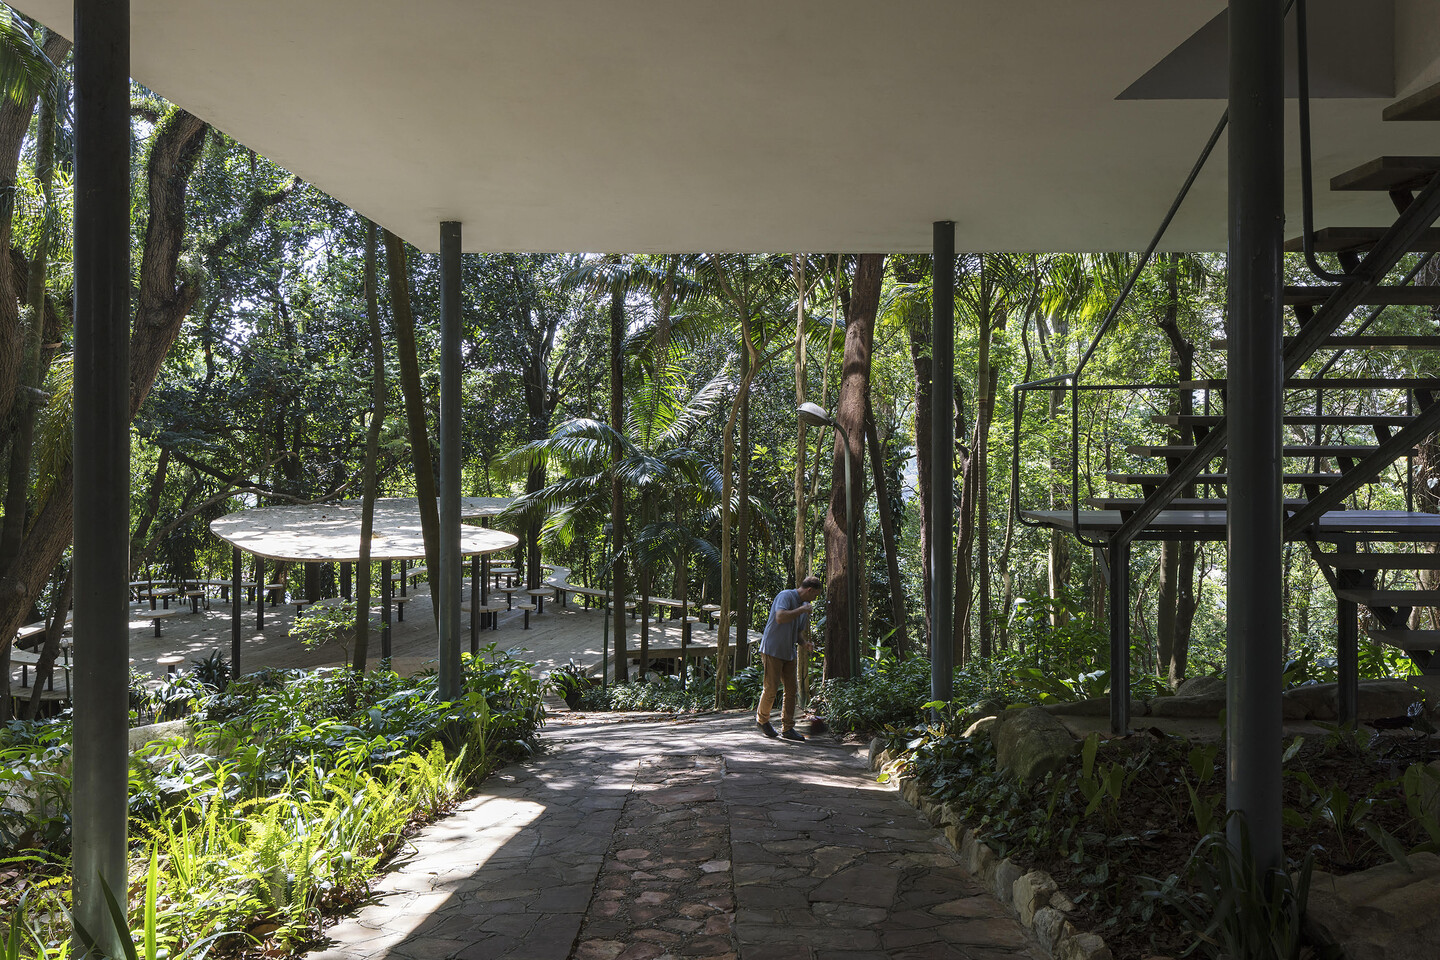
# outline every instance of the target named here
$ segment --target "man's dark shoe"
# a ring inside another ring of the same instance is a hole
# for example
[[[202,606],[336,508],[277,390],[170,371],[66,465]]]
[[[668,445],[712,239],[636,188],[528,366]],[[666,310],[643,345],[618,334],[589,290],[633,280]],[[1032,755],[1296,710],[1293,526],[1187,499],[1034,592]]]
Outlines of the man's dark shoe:
[[[786,730],[780,734],[781,738],[797,742],[806,742],[806,738],[802,735],[798,733],[795,729],[791,728]]]
[[[757,727],[767,738],[777,738],[779,735],[771,723],[767,722],[761,723],[757,721]]]

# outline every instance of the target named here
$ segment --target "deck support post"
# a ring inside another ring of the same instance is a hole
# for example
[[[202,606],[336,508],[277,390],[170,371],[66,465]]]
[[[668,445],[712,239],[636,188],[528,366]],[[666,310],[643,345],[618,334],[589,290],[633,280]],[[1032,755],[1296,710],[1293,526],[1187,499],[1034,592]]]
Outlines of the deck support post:
[[[1358,716],[1358,608],[1355,602],[1337,598],[1338,631],[1337,636],[1337,717],[1340,724],[1354,724]]]
[[[74,919],[96,935],[99,947],[110,956],[120,956],[119,936],[108,912],[102,882],[122,896],[127,889],[129,572],[130,385],[129,378],[130,300],[130,6],[128,0],[76,0],[74,7],[75,75],[74,310],[74,699],[72,825]],[[77,937],[73,955],[84,958],[89,953]]]
[[[1130,718],[1130,565],[1131,543],[1119,536],[1111,538],[1109,550],[1109,573],[1110,700],[1109,704],[1112,736],[1122,736],[1128,733]]]
[[[348,600],[352,599],[352,563],[347,561],[340,562],[340,590],[342,598]]]
[[[256,582],[255,593],[256,615],[256,629],[258,633],[264,631],[264,615],[266,594],[265,563],[264,559],[257,554],[255,558],[255,572]]]
[[[240,672],[242,636],[243,604],[242,594],[243,572],[243,556],[240,547],[232,547],[231,596],[231,656],[230,677],[232,681],[239,678]]]
[[[455,699],[461,693],[461,668],[460,610],[462,570],[460,501],[461,467],[460,458],[461,378],[460,345],[461,247],[461,223],[454,221],[440,223],[441,360],[439,517],[440,533],[438,578],[431,571],[432,595],[438,584],[439,666],[439,693],[442,698]]]
[[[473,657],[478,655],[478,638],[480,611],[480,576],[481,556],[477,554],[471,557],[471,585],[470,596],[471,610],[469,635],[470,645],[470,652]]]
[[[1283,0],[1231,0],[1229,5],[1228,288],[1228,436],[1227,721],[1230,756],[1227,765],[1227,806],[1242,816],[1231,820],[1230,841],[1238,848],[1240,823],[1247,825],[1256,870],[1283,868],[1281,755],[1282,528],[1281,420],[1284,378],[1282,344],[1282,250],[1284,221]]]
[[[381,656],[383,660],[389,661],[392,657],[392,638],[391,634],[392,614],[392,584],[391,580],[392,566],[392,561],[387,559],[381,562],[381,594],[382,616],[381,643]]]
[[[953,442],[954,430],[953,365],[955,265],[955,225],[953,221],[933,222],[931,424],[929,443],[931,462],[930,544],[931,600],[931,700],[949,702],[952,697],[953,671],[953,593],[954,559]]]

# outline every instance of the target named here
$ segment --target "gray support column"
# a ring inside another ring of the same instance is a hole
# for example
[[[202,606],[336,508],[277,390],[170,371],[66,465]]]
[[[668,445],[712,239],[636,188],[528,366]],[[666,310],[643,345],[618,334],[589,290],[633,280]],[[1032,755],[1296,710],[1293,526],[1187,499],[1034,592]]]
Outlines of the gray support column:
[[[340,564],[340,585],[341,597],[347,600],[352,599],[352,563],[347,561]]]
[[[392,655],[392,585],[391,581],[392,561],[386,560],[381,563],[381,594],[382,616],[381,645],[381,655],[383,659],[388,661]]]
[[[1110,688],[1110,713],[1112,734],[1122,736],[1128,732],[1130,716],[1130,623],[1129,619],[1130,601],[1130,543],[1117,537],[1111,540],[1109,567],[1109,598],[1111,683]]]
[[[1227,717],[1230,755],[1227,767],[1227,803],[1247,821],[1258,869],[1283,868],[1281,841],[1281,738],[1282,535],[1281,430],[1283,374],[1281,349],[1283,206],[1283,0],[1232,0],[1229,7],[1229,149],[1228,438]],[[1239,841],[1232,826],[1231,842]]]
[[[952,698],[953,668],[952,642],[954,557],[953,448],[953,381],[955,224],[949,220],[933,223],[933,292],[931,418],[931,513],[933,528],[930,533],[932,700],[948,701]]]
[[[480,612],[480,574],[481,558],[479,554],[471,556],[471,581],[470,596],[471,610],[469,635],[471,657],[478,655],[478,639]]]
[[[1358,611],[1356,603],[1337,598],[1338,635],[1337,640],[1337,672],[1338,676],[1337,693],[1338,721],[1343,724],[1355,724],[1358,714]]]
[[[122,896],[127,888],[128,700],[129,493],[130,183],[129,72],[130,25],[128,0],[76,0],[74,7],[75,72],[74,319],[74,703],[72,807],[74,916],[112,957],[121,955],[100,882]],[[77,941],[74,955],[86,955]]]
[[[441,474],[439,482],[440,559],[438,620],[440,635],[439,691],[442,697],[458,698],[461,682],[460,602],[462,573],[460,498],[461,469],[460,454],[461,386],[460,344],[461,248],[461,223],[452,221],[441,223],[440,254],[441,322],[441,389],[439,438]],[[432,579],[432,593],[438,580]]]
[[[240,671],[242,636],[242,607],[243,557],[239,547],[232,547],[231,600],[231,678],[238,678]]]
[[[256,629],[258,633],[264,631],[264,614],[266,598],[265,559],[256,554],[255,559],[255,571],[256,585],[255,589],[256,615]]]

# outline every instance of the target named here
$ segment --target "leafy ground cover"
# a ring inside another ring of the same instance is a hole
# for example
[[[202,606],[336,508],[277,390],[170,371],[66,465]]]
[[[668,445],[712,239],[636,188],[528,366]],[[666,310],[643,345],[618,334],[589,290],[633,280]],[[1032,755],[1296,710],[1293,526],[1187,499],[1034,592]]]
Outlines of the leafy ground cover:
[[[629,711],[690,712],[713,709],[716,705],[714,664],[703,661],[688,666],[683,680],[677,675],[651,673],[643,680],[606,684],[590,683],[579,689],[578,709],[592,711]],[[728,708],[752,708],[757,703],[763,684],[763,669],[757,662],[727,677],[724,704]]]
[[[131,891],[149,906],[125,922],[147,958],[170,956],[201,946],[220,956],[273,955],[313,941],[327,915],[354,902],[410,830],[442,813],[500,762],[528,753],[543,716],[539,685],[527,664],[491,647],[480,658],[466,658],[461,696],[453,701],[439,699],[434,674],[404,678],[390,671],[350,672],[265,671],[243,677],[221,692],[196,681],[167,685],[192,691],[187,700],[170,688],[160,699],[170,712],[187,713],[190,740],[151,744],[137,754],[131,767]],[[69,722],[63,719],[42,723],[11,723],[0,738],[0,779],[26,800],[7,805],[0,827],[0,909],[14,919],[0,957],[59,957],[67,955],[66,901],[69,883]],[[155,690],[141,694],[135,717],[144,718]]]

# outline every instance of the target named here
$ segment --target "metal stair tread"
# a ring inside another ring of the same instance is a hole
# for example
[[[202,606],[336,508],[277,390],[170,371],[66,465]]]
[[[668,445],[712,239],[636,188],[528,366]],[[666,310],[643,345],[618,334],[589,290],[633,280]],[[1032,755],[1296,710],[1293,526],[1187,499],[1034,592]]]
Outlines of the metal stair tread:
[[[1377,334],[1375,335],[1343,335],[1327,337],[1318,345],[1317,349],[1420,349],[1440,349],[1440,336],[1389,334]],[[1219,350],[1228,348],[1228,340],[1221,338],[1210,341],[1211,348]],[[1293,336],[1283,337],[1286,347],[1295,340]]]
[[[1324,485],[1336,482],[1343,476],[1339,473],[1324,472],[1326,473],[1287,473],[1283,475],[1283,482],[1287,484],[1312,485]],[[1169,474],[1107,473],[1106,477],[1110,482],[1143,485],[1157,485],[1167,478]],[[1192,482],[1198,485],[1227,483],[1227,473],[1197,474]]]
[[[1369,249],[1383,237],[1390,227],[1342,226],[1334,226],[1316,229],[1313,240],[1313,249],[1318,252],[1334,253],[1363,251]],[[1440,228],[1428,228],[1411,247],[1411,251],[1419,253],[1440,251]],[[1300,252],[1304,249],[1302,236],[1298,236],[1285,240],[1284,247],[1285,252]]]
[[[1410,417],[1402,415],[1285,415],[1282,422],[1287,425],[1310,426],[1402,426],[1410,421]],[[1223,415],[1152,415],[1150,421],[1155,424],[1179,427],[1194,426],[1213,426],[1223,419]]]
[[[1424,156],[1380,156],[1331,178],[1330,187],[1331,191],[1381,191],[1418,189],[1440,170],[1440,157]]]
[[[1431,121],[1440,120],[1440,81],[1385,107],[1382,113],[1382,119],[1386,121]]]
[[[1314,444],[1283,445],[1282,456],[1291,457],[1361,457],[1370,455],[1378,449],[1375,445],[1315,445]],[[1133,455],[1170,458],[1187,456],[1197,448],[1193,445],[1126,445],[1125,452]],[[1223,448],[1215,454],[1216,458],[1226,455]]]
[[[1338,552],[1322,554],[1327,564],[1337,569],[1350,570],[1409,570],[1440,569],[1440,553],[1411,553],[1389,552],[1357,553]]]
[[[1430,651],[1440,649],[1440,630],[1413,630],[1402,628],[1372,629],[1366,631],[1369,637],[1403,650]]]
[[[1320,389],[1343,390],[1361,389],[1370,390],[1386,388],[1440,390],[1440,378],[1412,378],[1396,377],[1392,378],[1288,378],[1285,383],[1286,389]],[[1218,390],[1227,388],[1226,379],[1203,379],[1178,382],[1176,389],[1195,390]]]
[[[1205,510],[1226,509],[1228,501],[1222,498],[1176,498],[1167,505],[1173,509]],[[1135,509],[1147,501],[1143,498],[1120,498],[1088,497],[1085,502],[1099,509],[1106,510],[1120,510]],[[1298,508],[1307,502],[1302,499],[1286,498],[1283,503],[1289,508]]]
[[[1440,305],[1440,286],[1374,286],[1360,298],[1360,304],[1393,306],[1404,305]],[[1300,305],[1319,306],[1340,288],[1329,285],[1286,285],[1283,292],[1283,302],[1288,305]]]
[[[1440,590],[1403,590],[1348,587],[1340,587],[1335,590],[1336,597],[1370,607],[1428,606],[1440,605]]]

